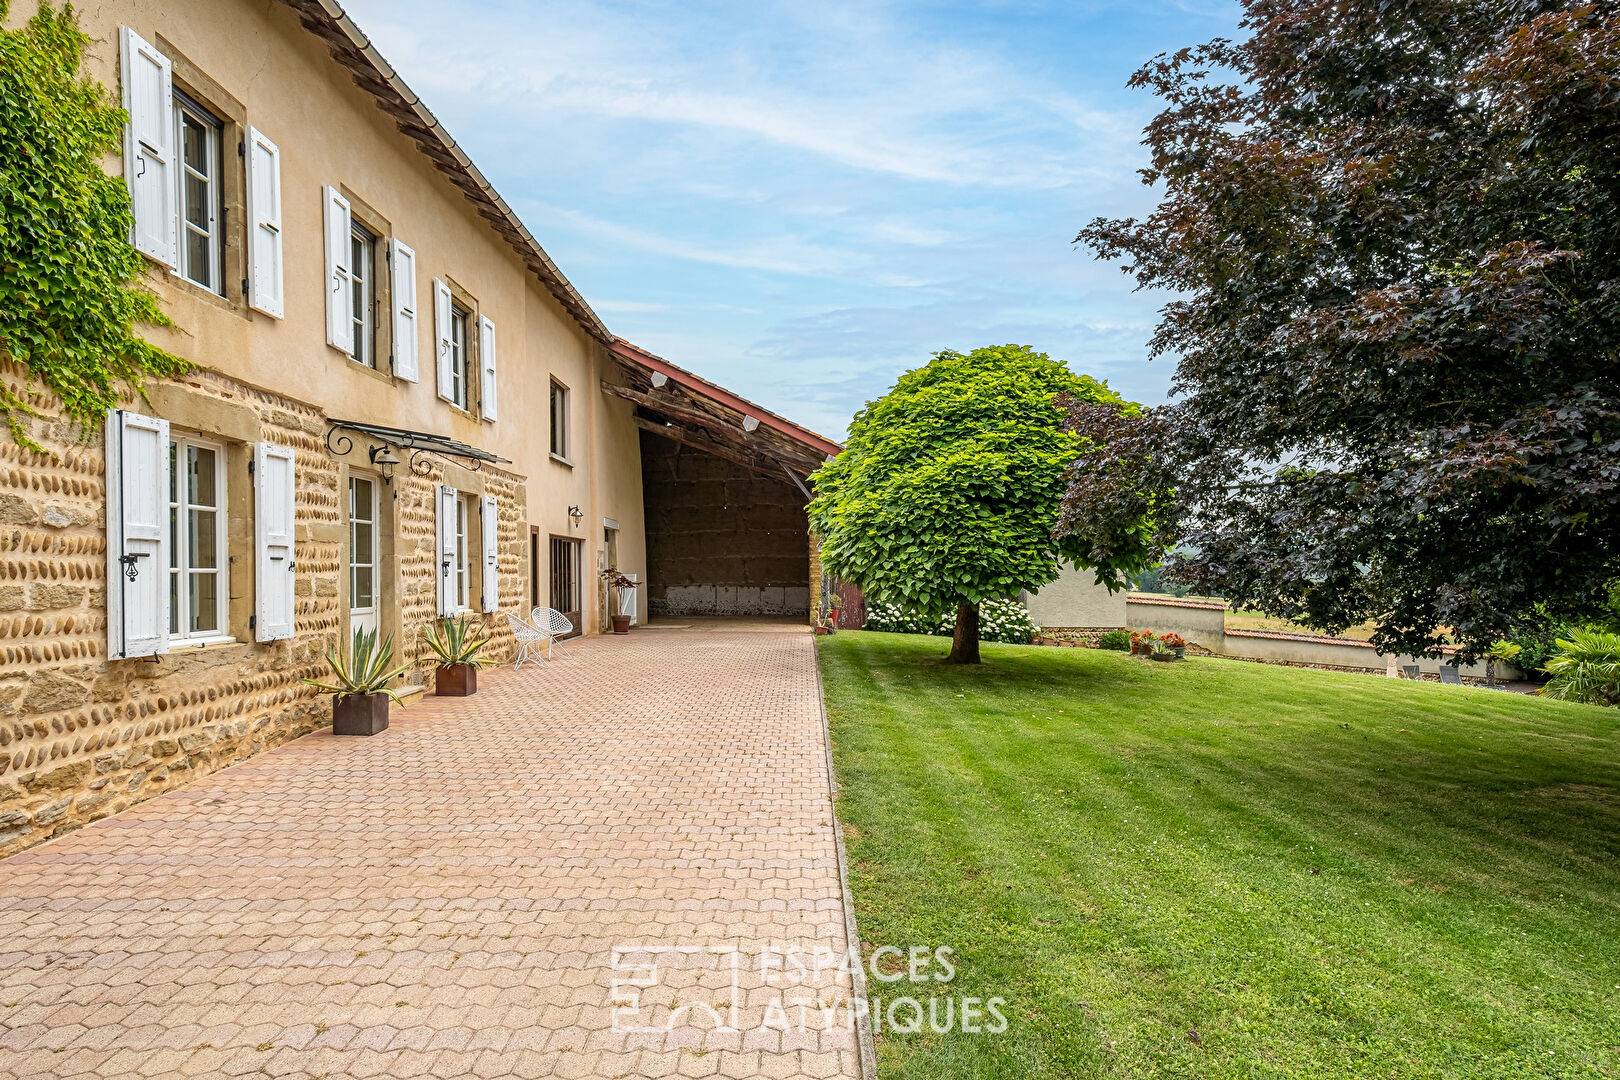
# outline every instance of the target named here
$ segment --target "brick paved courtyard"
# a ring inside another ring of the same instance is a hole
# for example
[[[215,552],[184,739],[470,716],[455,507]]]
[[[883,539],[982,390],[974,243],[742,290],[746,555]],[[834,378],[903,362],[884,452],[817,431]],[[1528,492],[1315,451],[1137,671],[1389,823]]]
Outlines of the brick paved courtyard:
[[[761,975],[758,958],[777,947],[838,954],[847,946],[811,636],[800,630],[730,632],[712,627],[575,641],[552,664],[484,672],[475,699],[430,699],[394,715],[390,731],[368,740],[315,734],[0,863],[0,1075],[21,1077],[226,1075],[317,1076],[857,1076],[859,1066],[846,1012],[795,1011],[794,1002],[837,1003],[850,980],[830,969],[792,981]],[[736,946],[738,953],[622,951],[615,971],[614,946]],[[656,982],[614,1014],[614,980],[649,982],[656,961]],[[667,1026],[670,1004],[701,1001]]]

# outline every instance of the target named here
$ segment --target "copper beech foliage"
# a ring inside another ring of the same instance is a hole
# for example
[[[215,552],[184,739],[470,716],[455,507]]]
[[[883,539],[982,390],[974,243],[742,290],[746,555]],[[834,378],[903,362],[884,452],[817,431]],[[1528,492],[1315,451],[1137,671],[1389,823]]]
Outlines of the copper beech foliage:
[[[1163,197],[1147,219],[1095,220],[1078,237],[1147,287],[1173,292],[1151,344],[1153,354],[1179,357],[1171,404],[1130,416],[1073,403],[1068,423],[1097,449],[1073,466],[1059,530],[1102,552],[1151,510],[1158,541],[1181,545],[1170,570],[1195,588],[1333,631],[1370,618],[1380,647],[1422,652],[1449,636],[1475,653],[1537,609],[1577,616],[1601,603],[1604,582],[1620,570],[1620,18],[1614,5],[1472,0],[1246,0],[1243,42],[1220,41],[1156,58],[1131,79],[1166,104],[1145,132],[1152,165],[1142,175]]]

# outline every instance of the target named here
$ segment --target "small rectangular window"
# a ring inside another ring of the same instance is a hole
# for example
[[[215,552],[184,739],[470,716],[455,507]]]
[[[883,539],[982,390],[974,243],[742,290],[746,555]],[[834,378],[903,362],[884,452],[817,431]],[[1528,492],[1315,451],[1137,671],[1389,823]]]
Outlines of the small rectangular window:
[[[360,621],[363,616],[373,616],[368,625],[368,629],[376,629],[374,614],[376,609],[376,577],[379,560],[377,548],[377,501],[375,485],[371,479],[356,476],[349,479],[350,554],[350,592],[351,620]]]
[[[550,385],[550,453],[565,460],[569,459],[569,389],[553,380]]]
[[[222,270],[223,242],[221,199],[221,121],[177,91],[173,98],[181,167],[179,199],[180,220],[179,271],[187,279],[212,291],[223,294]]]
[[[226,556],[225,462],[222,446],[188,438],[174,438],[170,444],[171,463],[169,501],[170,557],[170,639],[174,641],[227,637],[228,563]]]
[[[468,326],[470,319],[470,313],[459,306],[452,306],[450,325],[450,400],[458,407],[467,409],[469,400],[468,358]]]
[[[455,597],[458,610],[467,610],[470,605],[471,552],[469,526],[469,500],[465,497],[460,497],[455,500],[456,510],[456,535]]]
[[[376,368],[375,300],[376,288],[376,238],[369,230],[356,223],[351,225],[349,282],[352,293],[353,350],[352,359],[368,367]]]

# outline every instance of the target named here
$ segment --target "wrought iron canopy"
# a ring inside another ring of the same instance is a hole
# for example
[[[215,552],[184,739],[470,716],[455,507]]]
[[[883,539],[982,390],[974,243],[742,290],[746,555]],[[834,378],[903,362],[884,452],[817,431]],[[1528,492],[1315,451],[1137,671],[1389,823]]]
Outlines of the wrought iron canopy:
[[[425,475],[431,472],[431,466],[421,458],[423,454],[449,458],[460,458],[467,462],[470,469],[477,470],[484,463],[509,464],[510,460],[444,435],[409,430],[347,419],[329,418],[325,444],[333,454],[347,454],[353,447],[353,440],[341,431],[349,431],[377,440],[386,445],[409,452],[409,467],[414,474]]]

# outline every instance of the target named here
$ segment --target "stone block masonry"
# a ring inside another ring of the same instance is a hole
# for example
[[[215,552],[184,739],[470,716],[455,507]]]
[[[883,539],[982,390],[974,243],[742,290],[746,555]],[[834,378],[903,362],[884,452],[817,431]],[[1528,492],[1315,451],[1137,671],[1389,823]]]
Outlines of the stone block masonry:
[[[205,432],[225,433],[231,641],[176,648],[157,658],[107,661],[105,463],[102,435],[60,420],[14,366],[0,366],[0,376],[42,413],[27,421],[30,434],[51,452],[38,455],[0,437],[0,857],[73,829],[330,723],[330,704],[300,680],[324,674],[326,650],[347,636],[347,526],[344,517],[344,463],[326,450],[324,416],[316,409],[209,372],[150,388],[153,403],[131,401],[128,408],[181,418]],[[291,447],[296,455],[296,632],[289,641],[253,642],[253,509],[246,467],[253,439]],[[402,470],[388,490],[397,495],[392,542],[399,566],[383,590],[392,595],[400,658],[419,681],[428,671],[415,630],[434,616],[432,495],[438,476],[415,477]],[[480,482],[499,502],[501,595],[516,597],[526,593],[523,486],[517,477],[486,468]],[[491,619],[498,655],[505,655],[509,635]]]

